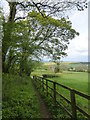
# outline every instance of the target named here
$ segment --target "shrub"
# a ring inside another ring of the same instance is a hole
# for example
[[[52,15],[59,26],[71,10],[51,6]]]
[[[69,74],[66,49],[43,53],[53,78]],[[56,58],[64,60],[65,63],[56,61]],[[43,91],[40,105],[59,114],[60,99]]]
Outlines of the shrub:
[[[52,74],[43,74],[42,76],[45,78],[49,78],[58,77],[58,75]]]

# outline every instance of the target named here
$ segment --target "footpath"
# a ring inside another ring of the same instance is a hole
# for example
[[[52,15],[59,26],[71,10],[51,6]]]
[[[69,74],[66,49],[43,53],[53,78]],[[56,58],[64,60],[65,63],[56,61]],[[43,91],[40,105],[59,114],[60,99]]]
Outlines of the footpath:
[[[32,81],[33,85],[34,88],[39,101],[40,111],[41,116],[42,120],[46,118],[50,118],[47,120],[52,120],[52,116],[49,110],[48,109],[48,108],[40,94],[38,90]]]

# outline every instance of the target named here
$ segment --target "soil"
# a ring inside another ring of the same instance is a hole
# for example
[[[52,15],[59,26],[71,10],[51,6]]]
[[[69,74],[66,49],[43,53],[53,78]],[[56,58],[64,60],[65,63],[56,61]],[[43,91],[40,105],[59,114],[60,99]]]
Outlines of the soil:
[[[40,111],[42,120],[46,118],[50,118],[47,120],[52,120],[52,116],[48,108],[43,99],[38,90],[34,84],[33,82],[33,86],[34,88],[39,101]]]

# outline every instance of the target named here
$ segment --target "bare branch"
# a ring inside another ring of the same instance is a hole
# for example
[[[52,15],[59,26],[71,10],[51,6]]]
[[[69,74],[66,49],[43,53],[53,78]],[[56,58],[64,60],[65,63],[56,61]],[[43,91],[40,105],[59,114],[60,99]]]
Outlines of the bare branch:
[[[27,17],[17,17],[14,21],[20,20],[23,19],[23,20]]]

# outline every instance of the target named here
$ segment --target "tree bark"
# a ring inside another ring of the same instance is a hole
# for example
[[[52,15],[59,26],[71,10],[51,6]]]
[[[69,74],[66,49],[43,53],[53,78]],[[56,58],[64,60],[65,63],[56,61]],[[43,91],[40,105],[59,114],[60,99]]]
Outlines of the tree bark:
[[[12,30],[12,27],[10,27],[13,22],[14,22],[16,11],[16,3],[12,2],[9,3],[10,9],[10,13],[9,18],[7,23],[5,23],[3,27],[4,27],[3,30],[4,28],[3,32],[4,30],[4,36],[2,42],[2,72],[7,73],[8,72],[6,66],[6,62],[5,64],[6,60],[6,55],[10,46],[11,38],[10,38]]]

